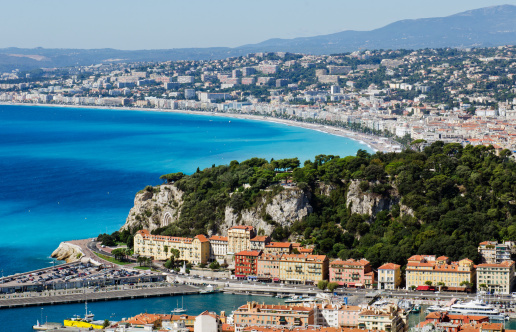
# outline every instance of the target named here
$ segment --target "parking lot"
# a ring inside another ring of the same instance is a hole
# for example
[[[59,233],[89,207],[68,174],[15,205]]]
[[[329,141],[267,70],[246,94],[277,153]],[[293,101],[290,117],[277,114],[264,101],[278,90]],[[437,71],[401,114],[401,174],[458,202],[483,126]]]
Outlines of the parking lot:
[[[51,289],[68,289],[86,287],[103,287],[109,285],[128,284],[145,280],[153,277],[149,271],[126,270],[116,268],[97,266],[87,263],[75,262],[77,263],[66,264],[16,275],[5,277],[0,280],[0,292],[5,293],[9,293],[21,291],[39,291]]]

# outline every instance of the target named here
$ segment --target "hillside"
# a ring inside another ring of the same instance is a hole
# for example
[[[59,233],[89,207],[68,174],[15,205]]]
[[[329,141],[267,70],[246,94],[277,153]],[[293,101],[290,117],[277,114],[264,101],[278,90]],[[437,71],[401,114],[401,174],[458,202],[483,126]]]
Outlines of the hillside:
[[[446,17],[430,18],[397,21],[381,28],[369,31],[347,31],[326,35],[288,39],[272,39],[256,44],[251,44],[233,48],[223,47],[201,48],[185,48],[150,50],[138,50],[130,51],[111,49],[50,49],[38,48],[32,49],[10,48],[0,49],[0,71],[8,71],[15,68],[26,70],[37,68],[45,68],[118,62],[197,60],[222,59],[230,57],[243,56],[249,53],[264,52],[288,52],[312,54],[328,54],[350,52],[367,49],[411,49],[461,47],[483,47],[516,44],[516,6],[504,5],[483,8],[464,12]]]
[[[445,255],[454,260],[466,257],[478,261],[477,247],[480,241],[516,239],[516,165],[507,149],[496,155],[493,147],[467,146],[437,142],[419,152],[419,147],[399,153],[376,153],[371,155],[360,149],[356,156],[343,157],[320,155],[302,165],[295,159],[269,161],[255,158],[242,162],[233,161],[229,164],[205,169],[188,176],[181,173],[165,175],[161,178],[175,183],[156,187],[148,187],[137,195],[136,203],[123,229],[125,234],[153,225],[153,233],[178,236],[191,236],[201,233],[209,234],[224,233],[228,226],[235,224],[253,225],[263,234],[270,234],[275,240],[296,239],[314,245],[317,252],[340,258],[367,258],[376,267],[388,261],[404,265],[407,258],[414,254],[428,254]],[[297,185],[292,187],[277,185],[290,179]]]

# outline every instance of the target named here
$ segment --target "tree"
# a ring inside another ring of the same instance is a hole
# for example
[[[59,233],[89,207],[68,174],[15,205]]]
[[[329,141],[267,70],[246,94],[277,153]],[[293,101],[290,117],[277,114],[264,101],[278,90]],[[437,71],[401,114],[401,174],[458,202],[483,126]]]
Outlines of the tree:
[[[317,287],[321,290],[325,290],[327,288],[328,282],[327,280],[320,280],[317,285]]]
[[[176,173],[172,173],[161,175],[160,178],[161,180],[165,181],[170,184],[180,180],[181,179],[185,176],[182,172],[178,172]]]
[[[137,258],[137,262],[139,263],[139,266],[142,266],[143,263],[146,262],[146,257],[140,256]]]
[[[219,265],[218,261],[213,261],[215,262],[212,262],[209,266],[210,269],[215,270],[219,269],[220,267],[220,263]]]
[[[486,290],[487,289],[487,285],[484,283],[483,283],[479,285],[479,288],[482,290]]]
[[[430,286],[432,285],[432,281],[428,280],[426,282],[425,280],[425,285]]]
[[[104,329],[110,326],[110,321],[107,319],[105,319],[103,323],[103,329]]]
[[[335,282],[330,282],[329,284],[328,282],[327,289],[331,292],[332,292],[337,288],[339,287],[339,284]]]
[[[125,260],[126,254],[127,252],[125,248],[116,248],[118,249],[114,249],[111,253],[114,257],[116,261],[117,260],[121,261]]]

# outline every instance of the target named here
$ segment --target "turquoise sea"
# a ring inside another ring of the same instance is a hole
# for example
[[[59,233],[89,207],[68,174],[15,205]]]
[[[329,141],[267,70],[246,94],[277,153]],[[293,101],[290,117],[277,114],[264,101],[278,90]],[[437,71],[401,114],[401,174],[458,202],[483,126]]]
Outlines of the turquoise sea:
[[[180,171],[190,174],[198,167],[202,169],[215,164],[228,164],[232,160],[242,161],[252,157],[275,158],[298,157],[302,162],[319,154],[354,155],[358,149],[370,150],[367,146],[352,140],[306,129],[267,122],[225,118],[212,116],[143,111],[109,110],[74,108],[0,105],[0,253],[0,270],[5,275],[49,266],[49,256],[61,241],[91,237],[106,232],[111,233],[122,226],[133,203],[135,193],[146,186],[160,184],[160,174]]]

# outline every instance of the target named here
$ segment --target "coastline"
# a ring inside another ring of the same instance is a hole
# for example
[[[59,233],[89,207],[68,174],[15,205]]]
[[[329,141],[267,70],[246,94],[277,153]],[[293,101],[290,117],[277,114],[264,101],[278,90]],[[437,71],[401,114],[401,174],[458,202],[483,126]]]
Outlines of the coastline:
[[[183,110],[179,110],[151,108],[119,107],[91,106],[54,104],[28,103],[0,102],[0,105],[31,106],[48,107],[77,108],[91,109],[112,110],[139,111],[145,111],[197,115],[212,116],[268,122],[307,129],[317,131],[336,136],[344,137],[356,141],[369,147],[374,152],[382,151],[383,152],[396,152],[395,146],[387,138],[379,137],[357,132],[342,128],[328,125],[314,124],[265,116],[252,115],[248,114],[228,113],[205,111]]]

